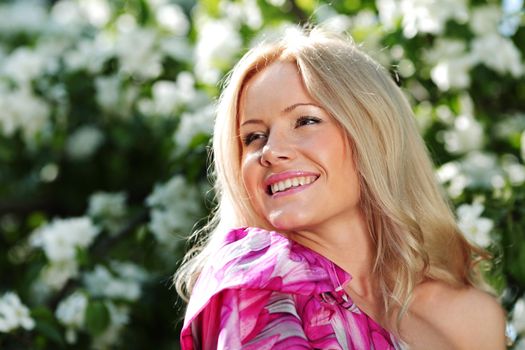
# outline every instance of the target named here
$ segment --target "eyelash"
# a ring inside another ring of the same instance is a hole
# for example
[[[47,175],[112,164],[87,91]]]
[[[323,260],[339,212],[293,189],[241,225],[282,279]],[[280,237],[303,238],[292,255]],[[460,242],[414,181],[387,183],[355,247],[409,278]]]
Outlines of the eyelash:
[[[247,146],[251,144],[251,143],[257,139],[257,136],[261,136],[264,134],[260,133],[250,133],[243,137],[242,136],[242,141],[245,146]]]
[[[308,116],[303,116],[297,119],[295,127],[298,128],[296,127],[307,125],[317,124],[321,122],[321,119],[316,117]],[[314,123],[309,123],[312,122]]]
[[[301,116],[296,120],[295,127],[296,128],[303,126],[317,124],[323,121],[319,118],[310,116]],[[247,136],[242,137],[242,141],[245,146],[246,146],[250,145],[253,141],[257,140],[260,136],[265,136],[265,134],[260,132],[254,132],[246,135]]]

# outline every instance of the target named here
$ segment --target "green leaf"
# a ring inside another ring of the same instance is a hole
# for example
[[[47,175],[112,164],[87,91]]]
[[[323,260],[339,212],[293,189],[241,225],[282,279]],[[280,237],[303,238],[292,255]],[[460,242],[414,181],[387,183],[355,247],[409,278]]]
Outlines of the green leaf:
[[[313,12],[316,6],[316,1],[314,0],[296,0],[296,3],[299,8],[309,14]]]
[[[139,243],[144,241],[146,238],[148,234],[148,232],[147,225],[141,225],[135,232],[136,241]]]
[[[81,267],[89,266],[90,260],[90,256],[87,250],[79,247],[77,247],[76,250],[76,257],[78,262]]]
[[[66,345],[65,344],[59,325],[55,319],[51,311],[45,307],[35,307],[31,312],[32,317],[35,321],[35,331],[43,336],[44,339],[48,339],[62,346]]]
[[[213,17],[218,17],[219,15],[219,0],[202,0],[201,3],[202,5],[205,9],[208,14],[209,15]]]
[[[344,5],[346,9],[348,12],[355,11],[356,11],[362,8],[363,7],[360,0],[345,0],[344,3]]]
[[[48,308],[41,306],[37,307],[35,307],[31,312],[31,317],[39,319],[49,321],[54,320],[54,318],[53,314]]]
[[[40,226],[46,222],[47,218],[45,213],[38,211],[31,213],[27,220],[27,225],[32,229],[34,229]]]
[[[87,329],[90,333],[94,335],[98,335],[104,331],[108,326],[110,321],[110,317],[108,309],[102,301],[97,300],[89,303],[86,312],[85,325]]]
[[[520,281],[525,284],[525,242],[520,243],[520,250],[517,259],[518,260],[514,263],[514,267],[516,267],[516,273],[515,277]]]

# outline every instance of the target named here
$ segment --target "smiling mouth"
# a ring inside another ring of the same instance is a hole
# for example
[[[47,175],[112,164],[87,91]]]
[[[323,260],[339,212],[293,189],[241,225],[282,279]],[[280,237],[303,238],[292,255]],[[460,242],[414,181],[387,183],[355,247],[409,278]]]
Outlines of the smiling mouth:
[[[268,185],[266,190],[267,194],[272,195],[282,192],[285,192],[292,189],[311,184],[317,180],[319,176],[300,176],[298,177],[289,178],[285,180],[279,181],[270,185]]]

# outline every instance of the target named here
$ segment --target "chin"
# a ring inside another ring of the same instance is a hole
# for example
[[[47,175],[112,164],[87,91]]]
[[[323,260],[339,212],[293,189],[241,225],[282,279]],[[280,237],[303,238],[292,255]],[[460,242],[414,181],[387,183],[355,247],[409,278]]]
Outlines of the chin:
[[[268,221],[276,230],[281,231],[295,231],[304,227],[307,226],[306,223],[305,218],[301,217],[286,215],[276,215],[274,216],[270,216]]]

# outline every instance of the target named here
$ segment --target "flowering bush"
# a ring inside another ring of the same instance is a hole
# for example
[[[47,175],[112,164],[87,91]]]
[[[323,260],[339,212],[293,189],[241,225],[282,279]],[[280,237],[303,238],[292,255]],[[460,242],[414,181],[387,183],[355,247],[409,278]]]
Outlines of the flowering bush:
[[[353,36],[373,57],[390,69],[413,105],[421,132],[437,165],[436,174],[456,207],[459,226],[469,240],[491,251],[497,259],[486,275],[509,312],[509,336],[525,338],[525,215],[525,63],[525,31],[522,2],[399,0],[370,0],[335,2],[306,0],[61,0],[55,1],[25,0],[0,3],[0,276],[0,345],[1,349],[112,348],[178,348],[178,331],[184,307],[171,287],[171,278],[187,246],[186,235],[198,226],[213,202],[206,174],[207,147],[213,121],[214,100],[219,92],[219,82],[246,48],[266,38],[273,38],[289,25],[310,21]],[[516,348],[524,348],[525,341],[518,338]]]

